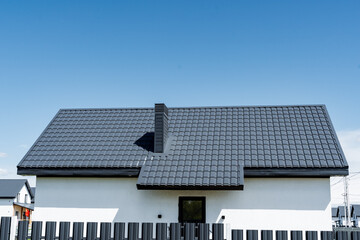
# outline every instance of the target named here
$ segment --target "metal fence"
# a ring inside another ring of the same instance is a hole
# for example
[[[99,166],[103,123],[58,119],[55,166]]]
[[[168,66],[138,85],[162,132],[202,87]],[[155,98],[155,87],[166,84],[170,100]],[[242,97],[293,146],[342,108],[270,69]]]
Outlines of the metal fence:
[[[46,222],[43,227],[43,222],[33,221],[30,225],[28,221],[20,221],[17,225],[16,234],[12,233],[12,217],[2,217],[0,225],[0,240],[96,240],[225,240],[224,229],[224,225],[220,223],[206,224],[184,223],[186,224],[176,223],[155,223],[141,223],[141,235],[140,232],[140,223],[125,223],[121,222],[109,223],[102,223],[98,226],[98,223],[92,222],[85,223],[81,222],[74,222],[71,227],[70,222],[61,222],[58,224],[55,222]],[[360,240],[360,231],[353,231],[349,230],[345,231],[301,231],[245,230],[231,230],[231,240],[275,240],[289,240],[318,240],[318,236],[322,240]],[[154,233],[154,225],[155,227],[155,236]],[[100,230],[98,234],[98,227]]]

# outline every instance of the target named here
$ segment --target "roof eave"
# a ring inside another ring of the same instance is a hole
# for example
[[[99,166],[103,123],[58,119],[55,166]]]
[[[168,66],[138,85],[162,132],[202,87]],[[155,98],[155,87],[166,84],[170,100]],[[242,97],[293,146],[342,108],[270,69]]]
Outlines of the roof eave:
[[[244,168],[244,173],[245,177],[320,177],[341,176],[346,176],[350,174],[347,166],[343,168]]]
[[[138,177],[140,170],[140,168],[26,168],[18,167],[17,174],[22,175],[33,175],[45,177],[47,176],[68,177],[126,177]]]
[[[192,185],[182,185],[184,186],[176,185],[145,185],[137,184],[137,189],[140,190],[242,190],[244,189],[244,185],[225,186],[219,185],[204,185],[200,186]]]

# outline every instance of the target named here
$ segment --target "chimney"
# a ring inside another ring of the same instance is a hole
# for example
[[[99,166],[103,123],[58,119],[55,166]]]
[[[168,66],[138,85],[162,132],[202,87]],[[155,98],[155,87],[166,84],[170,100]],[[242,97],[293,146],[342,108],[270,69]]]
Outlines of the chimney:
[[[154,152],[157,153],[163,153],[165,148],[165,146],[168,136],[168,109],[165,104],[161,103],[159,104],[155,104],[155,124],[154,145]]]

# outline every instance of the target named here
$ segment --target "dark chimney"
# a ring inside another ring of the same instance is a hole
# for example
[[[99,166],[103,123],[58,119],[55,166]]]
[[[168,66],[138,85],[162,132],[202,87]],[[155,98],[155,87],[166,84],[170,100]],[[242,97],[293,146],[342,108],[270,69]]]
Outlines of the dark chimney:
[[[155,104],[155,124],[154,145],[154,152],[157,153],[163,153],[165,148],[165,146],[168,136],[168,109],[165,104],[161,103],[162,104]]]

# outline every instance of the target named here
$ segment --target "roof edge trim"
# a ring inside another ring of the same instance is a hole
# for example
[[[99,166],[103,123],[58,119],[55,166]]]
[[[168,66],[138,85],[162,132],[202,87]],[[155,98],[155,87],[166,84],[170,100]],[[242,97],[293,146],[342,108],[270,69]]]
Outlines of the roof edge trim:
[[[145,185],[137,184],[137,189],[140,190],[242,190],[244,189],[244,185],[234,186],[222,186],[216,185],[218,186],[211,185],[205,186],[185,185],[182,186],[178,185],[174,186],[176,185],[169,186],[168,184],[167,186],[161,185]]]
[[[115,169],[97,168],[85,168],[81,169],[77,168],[59,168],[55,169],[43,168],[24,168],[18,167],[17,174],[22,175],[50,176],[57,176],[72,177],[70,176],[79,177],[138,177],[140,170],[140,168],[119,168]]]
[[[286,168],[282,169],[278,168],[244,168],[244,173],[245,177],[320,177],[341,176],[345,176],[349,175],[349,171],[347,167],[345,168],[304,168]]]

